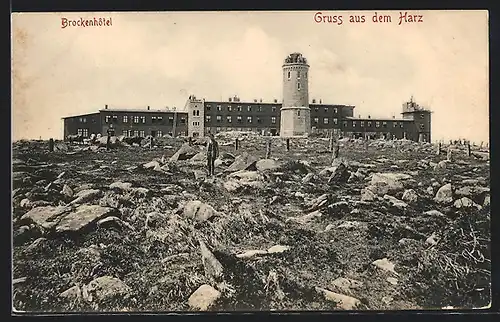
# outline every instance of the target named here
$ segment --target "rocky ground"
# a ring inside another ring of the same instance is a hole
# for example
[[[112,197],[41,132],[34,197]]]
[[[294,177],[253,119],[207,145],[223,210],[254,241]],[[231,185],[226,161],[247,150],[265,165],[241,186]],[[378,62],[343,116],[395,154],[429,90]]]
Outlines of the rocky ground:
[[[445,307],[478,308],[490,304],[490,183],[488,154],[474,146],[472,156],[467,156],[464,147],[453,146],[452,161],[447,161],[447,146],[439,156],[435,145],[401,141],[340,141],[340,157],[333,162],[327,139],[293,139],[288,152],[284,140],[272,137],[271,154],[266,160],[266,138],[246,136],[241,140],[239,149],[235,151],[232,137],[220,137],[221,157],[216,162],[217,176],[206,178],[203,145],[186,146],[182,139],[162,139],[152,148],[118,145],[108,153],[104,148],[56,143],[56,152],[48,153],[48,142],[22,141],[13,143],[13,307],[20,311],[174,311],[197,310],[341,310],[432,309]]]

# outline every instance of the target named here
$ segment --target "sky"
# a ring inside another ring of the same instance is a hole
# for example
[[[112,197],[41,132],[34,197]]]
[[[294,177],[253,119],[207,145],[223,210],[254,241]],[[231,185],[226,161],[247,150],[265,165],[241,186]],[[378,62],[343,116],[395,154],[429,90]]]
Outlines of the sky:
[[[183,107],[190,93],[208,100],[225,100],[237,94],[243,101],[282,99],[282,64],[287,55],[293,52],[301,52],[310,65],[309,78],[309,99],[321,99],[323,103],[355,105],[355,116],[400,117],[401,105],[413,95],[415,102],[432,109],[432,140],[466,138],[474,142],[489,141],[488,11],[411,11],[421,22],[399,24],[400,11],[379,11],[376,15],[391,15],[391,22],[372,22],[374,11],[339,12],[318,10],[297,12],[172,12],[12,13],[12,110],[13,140],[24,138],[61,138],[63,131],[62,117],[94,112],[107,105],[111,108],[146,108]],[[62,27],[62,17],[70,20],[89,19],[111,18],[112,25],[101,27]],[[318,11],[323,16],[343,16],[342,24],[315,22]],[[349,23],[349,15],[365,16],[365,23]]]

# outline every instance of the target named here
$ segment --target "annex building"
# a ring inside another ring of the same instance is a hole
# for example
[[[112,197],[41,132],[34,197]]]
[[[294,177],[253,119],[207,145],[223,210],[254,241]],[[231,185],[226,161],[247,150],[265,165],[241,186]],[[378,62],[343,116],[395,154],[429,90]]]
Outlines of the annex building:
[[[309,100],[308,85],[309,66],[305,57],[298,53],[291,53],[285,60],[282,66],[283,78],[283,98],[281,102],[276,99],[272,102],[263,102],[261,98],[245,101],[236,96],[229,98],[225,101],[207,100],[190,95],[185,104],[184,111],[177,111],[173,109],[155,109],[147,108],[135,110],[104,107],[95,113],[67,117],[63,118],[64,122],[64,137],[77,134],[87,138],[92,133],[105,135],[110,128],[115,135],[146,137],[150,135],[156,137],[165,135],[199,137],[205,135],[209,132],[216,133],[224,131],[250,131],[265,135],[292,137],[315,135],[334,135],[340,137],[367,138],[405,139],[427,142],[431,142],[431,111],[419,105],[411,99],[402,105],[401,118],[390,117],[373,119],[369,116],[364,118],[354,116],[354,106],[348,105],[325,104],[320,100]]]

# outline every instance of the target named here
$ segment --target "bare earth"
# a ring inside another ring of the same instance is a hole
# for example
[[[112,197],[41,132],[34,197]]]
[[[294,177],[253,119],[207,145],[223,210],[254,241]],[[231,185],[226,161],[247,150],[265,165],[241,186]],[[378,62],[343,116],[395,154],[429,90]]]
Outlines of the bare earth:
[[[223,164],[217,163],[216,178],[206,178],[202,144],[192,148],[202,152],[192,160],[168,161],[185,141],[181,139],[161,139],[154,149],[134,146],[89,150],[87,146],[55,144],[63,150],[48,153],[48,141],[13,142],[13,307],[21,311],[96,311],[283,310],[342,310],[433,309],[451,306],[467,308],[488,306],[490,302],[490,254],[489,161],[479,156],[479,147],[472,148],[477,157],[466,155],[465,147],[456,146],[452,162],[439,162],[447,158],[445,146],[441,155],[436,155],[436,146],[405,141],[340,142],[340,158],[333,166],[328,139],[294,139],[288,152],[283,139],[272,138],[271,160],[254,163],[266,157],[265,137],[246,137],[236,152],[230,138],[219,138]],[[377,173],[399,174],[384,182]],[[448,183],[452,185],[449,193],[437,191]],[[232,165],[234,157],[243,159],[240,167]]]

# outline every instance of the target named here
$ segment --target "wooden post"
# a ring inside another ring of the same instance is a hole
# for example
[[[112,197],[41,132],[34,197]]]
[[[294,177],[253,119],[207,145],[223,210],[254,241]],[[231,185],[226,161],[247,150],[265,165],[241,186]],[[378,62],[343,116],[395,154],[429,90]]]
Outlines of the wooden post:
[[[235,150],[237,151],[239,147],[239,141],[237,137],[235,140]]]
[[[333,158],[332,162],[339,157],[339,145],[337,141],[336,143],[333,150],[331,151],[333,151],[332,156],[332,160]]]
[[[192,138],[191,135],[188,139],[188,143],[190,147],[192,144]]]
[[[470,141],[467,141],[467,156],[470,157],[471,155],[471,150]]]
[[[270,158],[271,152],[271,140],[268,140],[266,143],[266,157],[264,158],[268,159]]]
[[[481,141],[479,148],[482,149],[483,145],[483,141]]]
[[[452,150],[451,145],[448,149],[447,154],[447,160],[450,162],[454,161],[451,159],[453,159],[452,156]]]
[[[436,154],[439,155],[440,155],[441,149],[441,142],[438,142],[437,147],[437,149]]]
[[[54,152],[54,142],[53,138],[50,138],[49,141],[49,150],[50,152]]]
[[[286,140],[286,148],[288,152],[290,149],[290,140],[288,137]]]
[[[332,152],[333,152],[334,148],[334,143],[333,134],[330,138],[329,143],[329,151]]]

